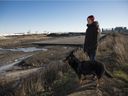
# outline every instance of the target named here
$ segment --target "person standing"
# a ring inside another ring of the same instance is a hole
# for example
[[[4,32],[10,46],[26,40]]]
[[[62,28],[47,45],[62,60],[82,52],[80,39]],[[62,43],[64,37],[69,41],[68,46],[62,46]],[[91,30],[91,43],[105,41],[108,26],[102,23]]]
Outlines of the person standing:
[[[87,17],[87,24],[88,22],[85,36],[84,47],[84,53],[85,51],[88,55],[91,61],[95,61],[96,57],[95,59],[97,47],[98,41],[100,34],[100,30],[99,25],[97,21],[93,21],[95,20],[95,17],[92,15],[91,15]]]

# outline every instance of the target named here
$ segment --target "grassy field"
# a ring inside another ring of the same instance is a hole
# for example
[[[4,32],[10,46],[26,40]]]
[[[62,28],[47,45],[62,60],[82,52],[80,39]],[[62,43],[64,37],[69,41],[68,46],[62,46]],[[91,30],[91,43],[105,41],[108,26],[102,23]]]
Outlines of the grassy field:
[[[16,64],[12,69],[8,70],[3,73],[1,73],[0,84],[0,96],[113,96],[128,96],[128,45],[127,36],[122,34],[116,33],[112,33],[104,36],[100,39],[97,52],[97,57],[96,55],[97,60],[101,62],[105,65],[107,69],[114,77],[113,79],[108,78],[105,76],[102,78],[100,87],[98,89],[95,87],[96,83],[96,81],[88,78],[86,79],[91,82],[81,85],[79,83],[78,77],[69,65],[64,63],[63,60],[70,52],[76,48],[77,47],[65,46],[48,46],[42,47],[48,49],[47,51],[39,50],[41,51],[27,52],[16,52],[6,51],[0,54],[0,60],[3,62],[2,65],[5,63],[10,64],[7,61],[13,62],[17,58],[24,56],[31,55],[33,55],[26,59],[25,59],[21,62]],[[41,40],[54,40],[52,41],[48,41],[51,42],[56,41],[58,37],[56,39],[55,37],[51,39],[51,37],[40,37],[34,41],[34,39],[25,41],[22,42],[27,42],[28,45],[22,44],[18,45],[20,41],[20,37],[17,41],[17,44],[15,43],[10,46],[11,44],[8,47],[8,43],[1,45],[1,47],[7,47],[5,48],[16,47],[22,47],[34,46],[36,45],[31,45],[32,42],[47,42]],[[74,54],[80,61],[86,60],[90,59],[84,53],[81,47]],[[58,39],[58,43],[64,42],[64,43],[68,42],[69,43],[67,38],[65,41]],[[73,42],[77,41],[77,43],[81,42],[82,38],[78,38]],[[7,42],[6,39],[5,42]],[[9,42],[11,41],[10,39]]]
[[[46,35],[40,34],[34,34],[32,35],[21,35],[7,36],[3,39],[2,37],[0,40],[0,47],[3,48],[11,48],[18,47],[31,46],[29,43],[32,42],[40,41],[49,39],[50,38],[52,37],[47,37]]]

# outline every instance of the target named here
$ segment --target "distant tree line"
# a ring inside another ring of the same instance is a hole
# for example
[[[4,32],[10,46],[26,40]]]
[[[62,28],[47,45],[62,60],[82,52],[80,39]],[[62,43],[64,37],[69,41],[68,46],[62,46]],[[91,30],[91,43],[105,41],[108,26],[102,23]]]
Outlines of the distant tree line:
[[[123,33],[128,32],[128,31],[127,27],[116,27],[114,28],[106,29],[102,28],[102,32],[105,33],[112,32],[116,32]]]
[[[59,37],[62,36],[62,37],[65,36],[76,36],[85,35],[85,33],[81,32],[70,32],[66,33],[51,33],[46,36],[58,37],[57,36]]]

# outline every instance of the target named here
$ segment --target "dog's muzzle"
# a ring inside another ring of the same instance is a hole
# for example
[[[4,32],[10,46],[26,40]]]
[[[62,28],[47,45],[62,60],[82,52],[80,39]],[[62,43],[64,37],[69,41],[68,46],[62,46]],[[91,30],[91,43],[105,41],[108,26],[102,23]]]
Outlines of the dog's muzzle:
[[[68,64],[68,60],[66,59],[64,59],[63,62],[67,64]]]

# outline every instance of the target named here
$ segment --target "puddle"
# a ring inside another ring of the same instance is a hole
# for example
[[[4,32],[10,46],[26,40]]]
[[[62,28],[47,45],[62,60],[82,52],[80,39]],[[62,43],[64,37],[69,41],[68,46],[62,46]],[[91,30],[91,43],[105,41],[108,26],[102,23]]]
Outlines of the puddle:
[[[0,72],[3,72],[11,68],[16,64],[20,62],[16,62],[6,65],[0,67]]]
[[[15,66],[15,65],[19,63],[23,60],[28,58],[32,56],[33,55],[29,55],[29,56],[19,58],[14,61],[16,62],[11,63],[6,65],[0,66],[0,73],[3,73]]]
[[[17,51],[28,52],[41,51],[42,50],[43,51],[47,51],[49,49],[42,48],[30,47],[26,48],[16,48],[8,49],[0,48],[0,51]]]

